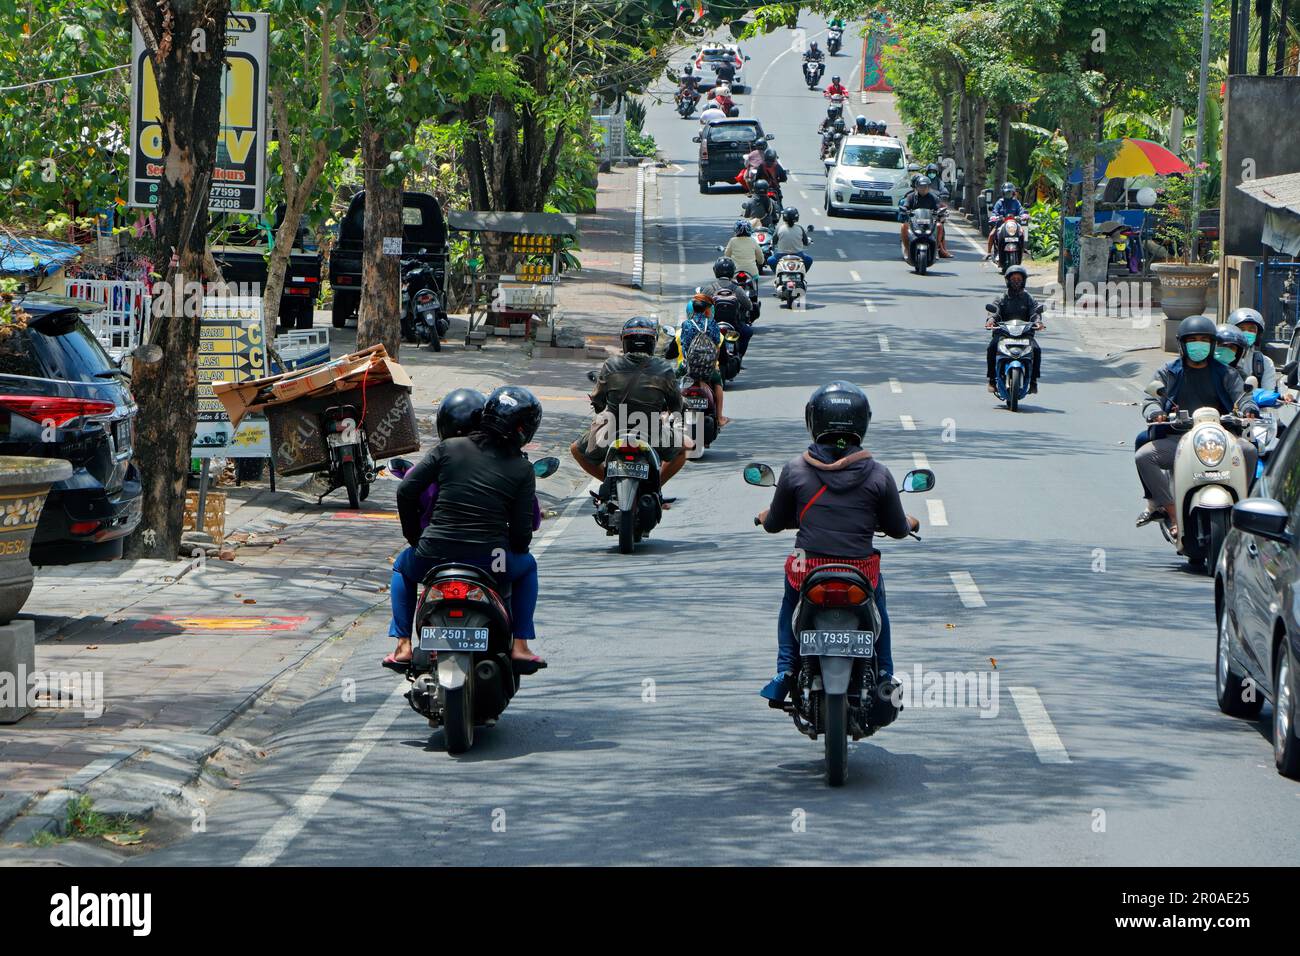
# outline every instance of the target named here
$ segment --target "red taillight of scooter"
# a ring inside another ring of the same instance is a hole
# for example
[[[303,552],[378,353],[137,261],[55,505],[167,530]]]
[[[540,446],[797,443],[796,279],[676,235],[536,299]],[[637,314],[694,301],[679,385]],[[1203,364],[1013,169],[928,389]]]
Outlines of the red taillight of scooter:
[[[819,606],[848,606],[859,605],[867,601],[867,592],[858,585],[840,581],[828,581],[815,585],[809,589],[806,595],[809,602]]]
[[[464,581],[456,580],[439,581],[433,585],[430,592],[431,596],[435,592],[440,595],[442,600],[464,600],[484,602],[488,600],[483,590],[479,587]]]

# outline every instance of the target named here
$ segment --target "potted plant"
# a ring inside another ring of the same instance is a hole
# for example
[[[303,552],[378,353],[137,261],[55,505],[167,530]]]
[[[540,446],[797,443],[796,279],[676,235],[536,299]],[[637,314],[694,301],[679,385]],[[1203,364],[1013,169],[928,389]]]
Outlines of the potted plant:
[[[1155,232],[1156,239],[1170,251],[1170,260],[1152,264],[1152,271],[1160,282],[1161,307],[1166,316],[1166,342],[1169,342],[1170,326],[1189,316],[1204,313],[1209,290],[1218,272],[1217,264],[1201,262],[1198,254],[1199,218],[1206,205],[1201,198],[1206,191],[1195,187],[1207,176],[1208,164],[1202,163],[1188,175],[1164,177],[1161,191],[1165,206]]]

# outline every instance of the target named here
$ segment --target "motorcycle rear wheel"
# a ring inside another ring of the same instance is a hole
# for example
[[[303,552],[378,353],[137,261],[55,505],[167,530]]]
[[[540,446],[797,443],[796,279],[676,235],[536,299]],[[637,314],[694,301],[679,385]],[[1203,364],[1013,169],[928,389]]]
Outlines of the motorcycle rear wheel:
[[[633,552],[636,538],[635,533],[635,510],[619,512],[619,549],[621,554],[629,554]]]
[[[454,756],[468,752],[472,748],[474,731],[472,691],[472,677],[467,677],[465,683],[458,689],[444,689],[445,706],[443,719],[444,739],[447,753]]]
[[[822,721],[827,781],[830,786],[837,787],[844,785],[847,774],[847,697],[843,693],[834,695],[823,693],[821,697]]]

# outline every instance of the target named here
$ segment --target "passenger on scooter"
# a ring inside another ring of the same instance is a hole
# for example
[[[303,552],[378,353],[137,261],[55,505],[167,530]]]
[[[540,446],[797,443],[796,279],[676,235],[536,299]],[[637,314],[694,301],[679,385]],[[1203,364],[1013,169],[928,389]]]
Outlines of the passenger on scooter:
[[[910,239],[909,216],[912,211],[918,209],[928,209],[936,212],[943,207],[938,196],[931,191],[931,182],[927,176],[918,176],[915,181],[915,191],[907,195],[901,205],[903,219],[900,236],[904,258],[909,257]],[[936,222],[935,232],[937,249],[941,258],[953,258],[947,249],[943,222]]]
[[[409,545],[394,562],[390,635],[398,639],[397,648],[383,664],[398,669],[411,659],[411,630],[419,587],[432,567],[449,562],[467,563],[494,572],[512,583],[512,658],[540,667],[546,663],[529,649],[528,641],[535,639],[534,616],[538,592],[537,563],[528,550],[535,527],[535,472],[521,449],[534,437],[542,415],[541,404],[527,388],[503,385],[488,397],[479,419],[464,436],[451,436],[434,447],[402,480],[396,495],[403,536]],[[438,484],[437,505],[428,524],[422,527],[423,499],[431,484]]]
[[[709,104],[700,114],[700,121],[701,125],[709,125],[727,118],[726,112],[715,105]]]
[[[700,77],[695,75],[692,66],[688,64],[684,68],[683,73],[680,78],[676,99],[679,103],[684,97],[689,97],[693,100],[699,96]]]
[[[855,133],[865,135],[870,133],[871,128],[867,119],[864,115],[857,115],[855,121]]]
[[[781,258],[787,255],[796,255],[804,261],[805,273],[810,272],[813,259],[805,250],[811,242],[806,229],[798,224],[799,212],[795,207],[789,207],[781,212],[782,221],[777,227],[773,240],[772,253],[768,258],[767,264],[774,267]]]
[[[985,326],[989,330],[994,329],[999,321],[1032,319],[1038,310],[1038,304],[1026,288],[1028,273],[1024,266],[1012,266],[1007,269],[1004,279],[1007,287],[1007,293],[992,302],[997,308],[997,314],[990,314]],[[986,351],[986,373],[989,392],[996,392],[994,377],[998,338],[993,336]],[[1037,384],[1041,369],[1041,350],[1036,339],[1032,342],[1033,365],[1029,394],[1037,394]],[[1034,325],[1035,331],[1044,329],[1045,325],[1039,320]]]
[[[598,374],[595,389],[589,397],[597,414],[588,429],[570,447],[571,455],[587,474],[601,481],[605,479],[605,457],[610,443],[619,437],[619,427],[642,417],[651,427],[660,429],[658,435],[645,436],[653,445],[661,460],[660,482],[662,487],[685,464],[687,451],[692,446],[690,439],[664,422],[665,413],[682,411],[682,397],[673,365],[654,354],[659,324],[651,318],[633,317],[624,323],[621,333],[623,354],[608,359]]]
[[[724,380],[717,360],[722,342],[722,332],[713,317],[713,302],[711,296],[698,291],[686,305],[685,316],[675,336],[668,344],[664,356],[673,361],[678,375],[696,377],[712,389],[719,428],[731,421],[723,415]]]
[[[760,221],[763,225],[768,225],[775,220],[780,210],[779,206],[769,194],[770,187],[767,180],[761,179],[754,182],[753,194],[743,208],[742,213],[747,219]]]
[[[753,274],[760,275],[766,263],[760,245],[752,236],[753,228],[747,219],[737,219],[734,224],[734,234],[725,247],[723,255],[737,263],[738,267],[748,269],[750,262],[754,263]]]
[[[1002,187],[1002,196],[996,201],[991,212],[991,218],[998,221],[990,230],[987,242],[987,252],[986,259],[991,259],[995,256],[993,247],[1002,221],[1007,217],[1016,218],[1023,214],[1023,206],[1015,195],[1015,186],[1009,182],[1005,182]]]
[[[1160,395],[1145,402],[1142,411],[1147,423],[1166,422],[1182,408],[1190,414],[1203,407],[1214,407],[1221,414],[1257,417],[1258,408],[1238,371],[1213,359],[1217,331],[1214,322],[1205,315],[1187,317],[1180,323],[1177,334],[1181,356],[1158,369],[1153,384],[1159,387]],[[1171,535],[1177,530],[1177,510],[1173,498],[1171,473],[1180,436],[1168,435],[1141,443],[1136,452],[1135,463],[1148,500],[1148,508],[1136,519],[1138,528],[1156,519],[1167,521]],[[1246,473],[1253,476],[1258,455],[1253,442],[1234,436],[1246,464]]]
[[[832,104],[827,106],[827,115],[821,122],[818,128],[817,132],[823,136],[834,127],[836,120],[842,119],[842,106]]]
[[[777,708],[791,691],[799,666],[793,618],[803,577],[818,565],[832,562],[853,564],[872,582],[882,627],[875,646],[882,680],[893,673],[891,634],[879,554],[872,539],[877,530],[898,539],[919,528],[919,522],[905,513],[893,476],[861,445],[872,415],[867,395],[856,385],[838,380],[815,390],[805,408],[805,423],[813,443],[801,455],[789,461],[782,470],[769,508],[758,516],[769,533],[796,528],[795,551],[786,562],[784,594],[777,622],[778,650],[776,675],[759,693]]]
[[[727,321],[732,324],[739,336],[738,354],[743,359],[753,333],[751,312],[752,308],[748,290],[734,281],[736,262],[724,254],[715,261],[713,268],[715,279],[697,290],[713,299],[712,316],[715,322]],[[734,314],[723,314],[724,304],[726,309]]]
[[[1245,335],[1247,351],[1238,367],[1243,375],[1255,377],[1258,383],[1257,387],[1265,390],[1286,392],[1285,383],[1279,382],[1275,362],[1257,346],[1263,333],[1264,323],[1262,315],[1254,308],[1240,308],[1233,311],[1228,317],[1228,323],[1239,329]],[[1282,395],[1281,400],[1285,402],[1292,402],[1292,396],[1288,393]]]

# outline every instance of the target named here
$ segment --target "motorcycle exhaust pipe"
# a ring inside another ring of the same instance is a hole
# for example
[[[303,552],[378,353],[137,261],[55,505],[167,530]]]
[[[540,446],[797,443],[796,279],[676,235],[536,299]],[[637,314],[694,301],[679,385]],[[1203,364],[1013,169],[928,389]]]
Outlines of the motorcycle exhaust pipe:
[[[476,678],[480,681],[486,683],[496,681],[498,678],[499,670],[495,662],[489,659],[484,659],[476,666],[475,671]]]

